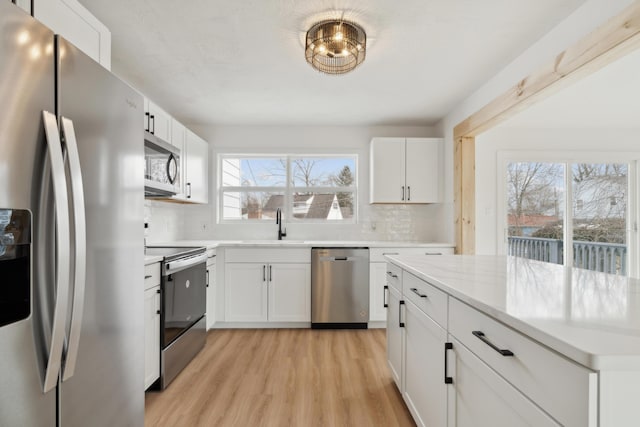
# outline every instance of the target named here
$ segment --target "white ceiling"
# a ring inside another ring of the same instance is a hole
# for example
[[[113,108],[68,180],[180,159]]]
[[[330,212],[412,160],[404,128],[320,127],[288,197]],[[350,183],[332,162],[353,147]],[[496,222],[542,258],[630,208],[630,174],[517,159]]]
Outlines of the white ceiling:
[[[537,103],[500,125],[506,128],[564,128],[568,129],[583,128],[640,128],[640,69],[640,51],[639,49],[553,95]]]
[[[578,7],[583,0],[230,0],[79,0],[112,31],[112,70],[186,124],[213,125],[233,124],[300,125],[431,125],[447,114],[452,108]],[[361,67],[346,75],[330,76],[317,73],[304,60],[304,35],[309,26],[320,19],[340,17],[344,12],[344,18],[362,24],[368,36],[367,57]]]

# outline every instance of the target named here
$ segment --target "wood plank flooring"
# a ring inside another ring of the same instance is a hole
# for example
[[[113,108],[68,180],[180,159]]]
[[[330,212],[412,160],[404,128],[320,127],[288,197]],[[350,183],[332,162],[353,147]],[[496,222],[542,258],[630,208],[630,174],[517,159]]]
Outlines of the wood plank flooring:
[[[402,427],[415,425],[392,379],[386,363],[385,329],[355,330],[265,329],[257,330],[236,329],[232,330],[213,330],[209,332],[206,346],[165,391],[146,393],[145,426],[297,426]]]

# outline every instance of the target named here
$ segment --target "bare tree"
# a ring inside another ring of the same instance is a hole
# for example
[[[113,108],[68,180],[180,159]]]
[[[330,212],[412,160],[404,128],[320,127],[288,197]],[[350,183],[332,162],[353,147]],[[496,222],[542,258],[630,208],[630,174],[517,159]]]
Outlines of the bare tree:
[[[510,163],[507,170],[508,176],[508,203],[509,213],[513,219],[515,227],[509,233],[514,234],[520,232],[523,219],[525,215],[546,215],[558,217],[560,209],[560,192],[557,187],[562,177],[562,166],[558,164],[535,162],[521,162],[519,163]]]

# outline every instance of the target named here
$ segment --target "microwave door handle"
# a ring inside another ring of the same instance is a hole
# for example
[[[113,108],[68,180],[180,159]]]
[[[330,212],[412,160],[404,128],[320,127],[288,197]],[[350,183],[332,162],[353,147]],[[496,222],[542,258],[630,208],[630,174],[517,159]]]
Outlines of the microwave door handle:
[[[81,331],[86,283],[86,221],[83,182],[76,136],[73,122],[69,119],[62,116],[62,126],[69,164],[74,223],[75,249],[75,260],[74,283],[69,336],[67,350],[62,372],[62,380],[66,381],[73,376],[76,364]]]
[[[167,176],[168,179],[170,184],[175,184],[175,183],[177,176],[178,170],[177,161],[173,153],[172,152],[169,156],[166,166],[166,170]]]
[[[55,205],[56,243],[56,264],[55,281],[56,289],[50,345],[43,382],[43,389],[45,393],[56,387],[60,370],[65,334],[65,326],[69,300],[70,264],[70,240],[69,209],[65,168],[56,116],[49,112],[42,111],[48,152],[51,163],[51,173]]]

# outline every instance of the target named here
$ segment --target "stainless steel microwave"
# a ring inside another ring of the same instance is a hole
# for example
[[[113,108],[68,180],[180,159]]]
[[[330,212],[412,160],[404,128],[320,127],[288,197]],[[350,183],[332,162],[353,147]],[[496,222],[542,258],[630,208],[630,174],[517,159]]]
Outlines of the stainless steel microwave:
[[[145,131],[145,197],[169,197],[180,192],[180,150],[169,143],[148,132]]]

